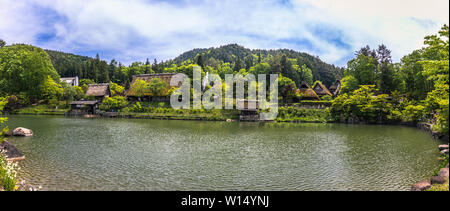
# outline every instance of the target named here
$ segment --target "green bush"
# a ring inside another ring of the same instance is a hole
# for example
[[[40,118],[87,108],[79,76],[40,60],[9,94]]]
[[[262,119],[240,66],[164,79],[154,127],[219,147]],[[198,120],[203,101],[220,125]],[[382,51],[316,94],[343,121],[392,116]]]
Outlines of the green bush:
[[[119,111],[127,106],[128,104],[125,97],[121,96],[116,96],[112,97],[108,97],[104,98],[101,105],[100,104],[100,109],[106,111]]]

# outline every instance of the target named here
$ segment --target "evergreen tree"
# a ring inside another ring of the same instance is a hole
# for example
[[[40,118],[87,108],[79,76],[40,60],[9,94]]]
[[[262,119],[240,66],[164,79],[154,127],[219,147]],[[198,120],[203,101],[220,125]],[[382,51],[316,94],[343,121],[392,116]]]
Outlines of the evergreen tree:
[[[384,45],[380,45],[377,51],[378,64],[378,68],[377,68],[380,75],[378,85],[379,83],[379,88],[382,93],[386,93],[388,94],[393,91],[394,91],[395,87],[394,80],[394,69],[392,63],[391,55],[391,51]]]
[[[151,71],[151,65],[148,58],[146,59],[145,68],[145,74],[149,74]]]
[[[205,67],[204,61],[202,55],[198,55],[196,64],[199,65],[203,70]]]
[[[237,60],[236,60],[234,68],[233,67],[234,72],[239,72],[242,68],[240,57],[237,57]]]

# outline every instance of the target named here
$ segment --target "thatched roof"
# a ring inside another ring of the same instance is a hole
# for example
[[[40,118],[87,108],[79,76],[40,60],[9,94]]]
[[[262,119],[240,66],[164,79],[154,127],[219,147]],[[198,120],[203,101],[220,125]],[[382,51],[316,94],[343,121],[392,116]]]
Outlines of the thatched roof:
[[[299,85],[299,88],[300,90],[305,89],[310,89],[311,88],[305,81],[301,81],[303,82]]]
[[[85,94],[87,96],[93,96],[97,97],[104,96],[110,96],[110,87],[109,83],[106,83],[102,84],[93,84],[89,85],[89,86]]]
[[[170,82],[173,76],[174,76],[178,73],[159,73],[157,74],[147,74],[137,75],[133,76],[133,78],[130,87],[133,87],[133,85],[136,81],[138,79],[142,80],[148,83],[154,78],[158,78],[167,83],[166,93],[171,87],[170,84]],[[133,93],[132,89],[130,89],[127,94],[127,96],[137,96]],[[148,93],[146,93],[146,95],[151,95]],[[175,86],[178,87],[180,86]]]
[[[334,95],[338,95],[340,91],[341,87],[341,83],[340,80],[337,80],[336,83],[331,86],[330,85],[329,91]]]
[[[318,82],[319,83],[316,83],[313,89],[317,95],[321,96],[324,95],[330,95],[331,97],[332,93],[326,88],[326,86]]]
[[[302,82],[297,91],[297,92],[301,94],[302,98],[302,99],[307,100],[320,100],[320,97],[315,93],[313,89],[311,89],[309,85],[305,82]]]

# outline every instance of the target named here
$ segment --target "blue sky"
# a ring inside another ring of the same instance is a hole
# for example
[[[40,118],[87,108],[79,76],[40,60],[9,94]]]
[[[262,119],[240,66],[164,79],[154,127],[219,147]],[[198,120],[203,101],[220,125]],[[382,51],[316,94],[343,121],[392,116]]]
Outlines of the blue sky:
[[[27,43],[46,48],[90,56],[99,53],[102,59],[115,59],[126,64],[136,61],[145,61],[145,58],[163,60],[171,59],[184,52],[196,48],[216,47],[227,44],[236,43],[249,48],[268,49],[287,48],[316,55],[326,62],[345,67],[347,61],[353,57],[355,51],[366,44],[375,47],[380,44],[386,44],[392,51],[394,61],[398,61],[401,57],[423,46],[423,36],[436,33],[443,24],[448,24],[449,16],[449,0],[380,0],[376,1],[352,0],[249,0],[245,1],[233,0],[177,0],[173,1],[153,0],[33,0],[0,0],[0,38],[9,43]]]

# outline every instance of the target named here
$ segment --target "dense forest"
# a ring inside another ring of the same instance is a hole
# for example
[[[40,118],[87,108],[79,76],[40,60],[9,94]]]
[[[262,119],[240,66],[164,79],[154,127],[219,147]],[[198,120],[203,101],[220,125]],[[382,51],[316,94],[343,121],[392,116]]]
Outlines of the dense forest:
[[[126,67],[119,62],[113,60],[108,63],[100,59],[99,55],[93,58],[54,51],[46,50],[50,57],[54,67],[61,77],[71,77],[76,76],[102,83],[111,81],[122,85],[128,87],[133,75],[151,73],[176,72],[180,72],[193,63],[201,66],[205,72],[211,72],[220,74],[223,78],[224,74],[241,72],[264,73],[272,73],[281,74],[290,78],[295,82],[297,86],[304,80],[311,84],[315,81],[321,81],[326,85],[330,85],[343,76],[344,69],[325,63],[318,58],[305,53],[301,53],[291,50],[251,50],[235,44],[231,44],[216,48],[202,49],[195,49],[184,53],[172,60],[157,62],[155,59],[151,64],[148,59],[144,62],[135,62]]]

